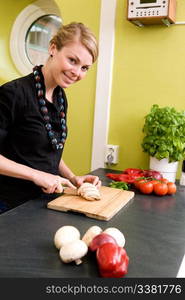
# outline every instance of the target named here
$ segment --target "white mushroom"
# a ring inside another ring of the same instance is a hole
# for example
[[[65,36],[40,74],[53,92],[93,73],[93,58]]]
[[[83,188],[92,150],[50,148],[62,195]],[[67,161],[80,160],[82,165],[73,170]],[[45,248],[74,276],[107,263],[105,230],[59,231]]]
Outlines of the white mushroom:
[[[122,232],[118,229],[114,227],[110,227],[110,228],[105,229],[103,232],[108,234],[115,238],[115,239],[117,243],[120,247],[124,247],[125,243],[125,238]]]
[[[90,183],[84,182],[86,183],[84,183],[79,187],[78,191],[78,195],[79,195],[86,199],[87,200],[91,200],[89,201],[96,200],[100,200],[101,198],[100,193],[97,187],[94,185]]]
[[[57,249],[59,249],[64,246],[64,245],[73,241],[81,239],[80,238],[80,234],[79,230],[75,227],[74,226],[66,225],[67,226],[63,226],[56,231],[54,238],[54,243]]]
[[[87,230],[82,238],[82,241],[84,241],[88,247],[94,237],[102,232],[102,229],[98,226],[93,226],[91,227]]]
[[[61,259],[64,263],[69,263],[75,261],[76,264],[78,265],[82,263],[82,262],[81,258],[87,254],[88,250],[88,248],[85,242],[81,240],[76,240],[66,244],[62,247],[61,248],[59,252],[59,255]]]

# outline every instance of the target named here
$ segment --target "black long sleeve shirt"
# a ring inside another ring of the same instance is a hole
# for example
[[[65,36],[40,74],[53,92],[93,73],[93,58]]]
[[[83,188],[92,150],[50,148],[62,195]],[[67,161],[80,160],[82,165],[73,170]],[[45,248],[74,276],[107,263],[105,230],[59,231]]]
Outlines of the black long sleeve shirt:
[[[53,150],[52,146],[47,134],[43,117],[40,111],[35,86],[33,73],[32,73],[24,77],[19,78],[0,86],[0,154],[9,159],[32,168],[54,174],[58,174],[58,168],[62,153],[62,150]],[[40,187],[36,186],[33,182],[12,177],[0,175],[0,200],[4,199],[12,203],[15,201],[21,202],[39,195],[42,191]],[[61,128],[59,113],[60,113],[59,105],[56,98],[60,88],[59,86],[54,89],[54,96],[53,103],[46,100],[46,104],[52,128],[56,135],[59,136]],[[67,113],[67,100],[63,88],[62,90],[64,101],[64,112]],[[42,75],[42,80],[44,85],[44,79]]]

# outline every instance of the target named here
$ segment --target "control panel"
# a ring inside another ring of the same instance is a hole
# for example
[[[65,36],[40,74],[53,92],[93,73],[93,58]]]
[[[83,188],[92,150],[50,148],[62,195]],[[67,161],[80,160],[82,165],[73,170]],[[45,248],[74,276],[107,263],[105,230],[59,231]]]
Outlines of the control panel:
[[[165,23],[164,20],[168,23],[169,21],[169,24],[175,22],[176,4],[176,0],[128,0],[128,14],[127,18],[129,21],[137,23],[136,21],[140,22],[142,24],[156,24]]]

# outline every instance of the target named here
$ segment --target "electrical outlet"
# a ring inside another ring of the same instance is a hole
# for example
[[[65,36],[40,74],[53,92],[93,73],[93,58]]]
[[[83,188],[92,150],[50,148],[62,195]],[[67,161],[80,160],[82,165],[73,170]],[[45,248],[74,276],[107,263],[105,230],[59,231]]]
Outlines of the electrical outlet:
[[[105,163],[110,164],[116,164],[118,163],[118,159],[119,147],[118,145],[108,145],[106,146],[105,155]]]

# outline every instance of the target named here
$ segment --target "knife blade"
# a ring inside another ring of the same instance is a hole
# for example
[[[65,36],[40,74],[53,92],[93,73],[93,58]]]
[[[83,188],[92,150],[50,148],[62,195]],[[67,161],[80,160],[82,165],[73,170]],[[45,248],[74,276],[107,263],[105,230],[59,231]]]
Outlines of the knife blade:
[[[78,195],[78,189],[76,188],[64,187],[63,190],[64,195],[65,194],[72,195]]]

